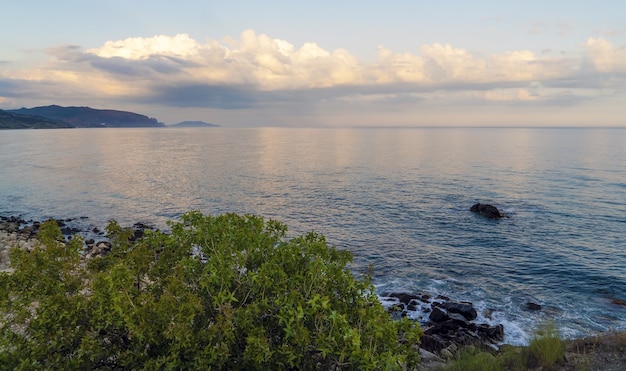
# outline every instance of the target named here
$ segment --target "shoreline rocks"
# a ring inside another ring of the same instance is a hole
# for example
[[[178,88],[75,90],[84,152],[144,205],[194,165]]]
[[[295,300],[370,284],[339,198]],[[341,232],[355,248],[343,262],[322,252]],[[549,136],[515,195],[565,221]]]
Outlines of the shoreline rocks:
[[[15,246],[30,251],[37,245],[37,235],[41,222],[31,220],[27,221],[19,217],[13,216],[0,216],[0,272],[11,272],[10,263],[10,249]],[[94,227],[87,230],[82,230],[70,224],[74,219],[59,219],[55,220],[60,228],[64,238],[64,242],[69,241],[73,236],[83,233],[100,236],[102,239],[97,241],[93,238],[84,239],[84,247],[82,256],[85,260],[108,254],[111,250],[111,244],[101,229]],[[131,241],[139,239],[143,236],[146,230],[154,230],[155,228],[149,225],[138,222],[129,228],[133,230]],[[85,216],[79,219],[87,219]]]
[[[484,323],[474,323],[478,315],[472,303],[455,301],[441,295],[434,297],[424,293],[414,294],[392,292],[381,295],[382,301],[386,303],[392,316],[397,318],[408,316],[410,312],[420,311],[420,320],[424,333],[421,338],[420,347],[426,351],[439,355],[444,358],[455,353],[457,349],[467,346],[496,349],[504,339],[504,326],[500,324],[494,326]]]

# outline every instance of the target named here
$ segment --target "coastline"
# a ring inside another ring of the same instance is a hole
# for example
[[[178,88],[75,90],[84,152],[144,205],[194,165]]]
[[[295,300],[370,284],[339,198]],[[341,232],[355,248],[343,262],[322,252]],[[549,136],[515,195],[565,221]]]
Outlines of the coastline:
[[[621,370],[626,361],[626,331],[610,331],[605,333],[588,335],[580,338],[563,340],[565,351],[564,359],[556,366],[558,370],[588,369]],[[432,327],[426,329],[419,346],[422,359],[421,369],[432,369],[450,365],[466,346],[487,350],[496,355],[503,350],[516,352],[528,348],[528,345],[514,346],[501,342],[502,336],[497,332],[502,331],[501,326],[483,327],[490,332],[486,338],[481,338],[481,342],[471,343],[462,338],[456,340],[446,339],[445,343],[432,345],[433,341],[442,341],[441,337],[434,336],[428,332]],[[472,320],[466,313],[473,310],[471,303],[454,302],[445,297],[432,298],[421,295],[402,293],[389,293],[383,297],[394,302],[386,305],[392,315],[401,316],[406,315],[406,309],[420,301],[431,305],[430,311],[446,318],[442,321],[432,321],[465,326],[470,325]],[[9,256],[9,249],[15,246],[27,250],[33,249],[37,243],[36,233],[40,223],[35,221],[25,221],[18,217],[8,217],[0,216],[0,272],[11,272]],[[102,240],[97,242],[93,239],[86,240],[83,258],[88,259],[98,254],[105,254],[111,249],[102,231],[89,231],[102,236]],[[137,238],[141,237],[143,230],[152,228],[137,222],[133,227]],[[81,231],[66,227],[63,232],[65,240],[69,240],[71,236]],[[456,330],[452,338],[458,338],[460,331]],[[465,305],[465,309],[457,307]],[[443,327],[447,332],[451,329]]]

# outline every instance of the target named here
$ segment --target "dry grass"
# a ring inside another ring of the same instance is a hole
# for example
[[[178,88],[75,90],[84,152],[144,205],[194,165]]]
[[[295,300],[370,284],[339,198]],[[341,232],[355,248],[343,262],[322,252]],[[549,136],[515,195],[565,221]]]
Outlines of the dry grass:
[[[626,370],[626,332],[614,332],[581,339],[566,341],[565,356],[566,362],[560,370],[592,371],[592,370],[615,371],[622,371]]]
[[[526,347],[502,346],[499,352],[494,355],[479,351],[470,352],[466,351],[459,352],[454,359],[440,369],[447,371],[466,370],[507,370],[515,371],[519,370],[566,371],[626,371],[626,332],[613,332],[591,337],[573,340],[560,340],[555,329],[548,327],[539,331],[536,337],[530,345]]]

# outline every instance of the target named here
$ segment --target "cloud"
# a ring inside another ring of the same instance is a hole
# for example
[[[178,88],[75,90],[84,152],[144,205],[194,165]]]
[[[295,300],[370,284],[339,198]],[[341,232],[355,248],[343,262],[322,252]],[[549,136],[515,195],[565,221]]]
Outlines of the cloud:
[[[194,107],[229,110],[277,107],[295,112],[315,112],[321,108],[371,110],[385,106],[391,110],[410,110],[428,105],[552,104],[559,105],[589,99],[601,88],[612,87],[623,90],[626,70],[626,48],[614,46],[602,38],[590,38],[581,50],[580,58],[544,53],[537,54],[529,50],[513,50],[505,53],[485,55],[447,44],[435,43],[421,46],[418,53],[397,53],[382,46],[378,46],[378,57],[374,63],[364,63],[345,49],[326,50],[312,41],[297,47],[287,41],[246,30],[236,39],[196,41],[186,34],[162,35],[146,38],[138,37],[106,42],[99,48],[85,49],[75,45],[57,46],[46,50],[52,59],[46,64],[34,69],[16,69],[0,71],[0,98],[6,99],[29,96],[35,99],[57,99],[61,97],[76,101],[128,102],[153,106]]]
[[[139,37],[116,41],[107,41],[102,47],[88,50],[87,52],[104,58],[118,57],[131,60],[140,60],[147,59],[155,55],[188,58],[197,53],[197,52],[204,47],[200,45],[186,34],[178,34],[172,37],[164,35],[155,36],[150,38],[143,38]]]
[[[365,65],[345,49],[325,50],[314,43],[306,43],[299,48],[284,40],[273,39],[266,35],[247,30],[242,33],[240,40],[230,40],[227,44],[211,40],[202,45],[184,34],[170,37],[162,35],[149,38],[131,38],[119,41],[108,41],[100,48],[83,51],[75,46],[57,47],[49,51],[57,60],[59,69],[80,70],[91,73],[98,72],[109,74],[111,78],[126,79],[130,76],[135,78],[158,79],[206,83],[209,87],[220,84],[231,85],[249,85],[263,91],[286,89],[321,88],[344,86],[363,86],[402,83],[429,84],[434,87],[455,82],[481,83],[497,81],[523,81],[561,77],[577,65],[575,60],[539,58],[531,51],[515,51],[483,58],[474,55],[466,50],[446,44],[422,45],[420,55],[405,53],[395,53],[381,46],[376,64]]]
[[[586,43],[585,46],[588,58],[589,58],[597,71],[604,73],[626,73],[626,47],[616,48],[610,43],[604,39],[600,38],[589,38]]]

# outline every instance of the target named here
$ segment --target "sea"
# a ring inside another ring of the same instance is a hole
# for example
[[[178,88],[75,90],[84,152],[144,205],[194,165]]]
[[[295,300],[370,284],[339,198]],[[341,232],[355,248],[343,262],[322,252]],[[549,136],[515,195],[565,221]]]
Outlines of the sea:
[[[353,252],[354,258],[350,268],[357,276],[372,267],[373,281],[380,295],[389,292],[419,292],[472,302],[479,312],[478,323],[504,324],[506,344],[527,344],[538,326],[552,320],[566,339],[626,328],[626,288],[626,129],[610,128],[195,128],[126,128],[122,129],[0,130],[0,216],[20,216],[26,220],[68,219],[83,231],[104,227],[111,218],[128,227],[139,221],[167,231],[167,221],[174,221],[187,211],[196,210],[213,215],[229,212],[255,214],[286,223],[291,238],[313,230],[323,234],[330,245]],[[493,204],[509,217],[490,221],[468,210],[476,202]],[[540,304],[542,309],[534,312],[525,307],[528,302]]]

